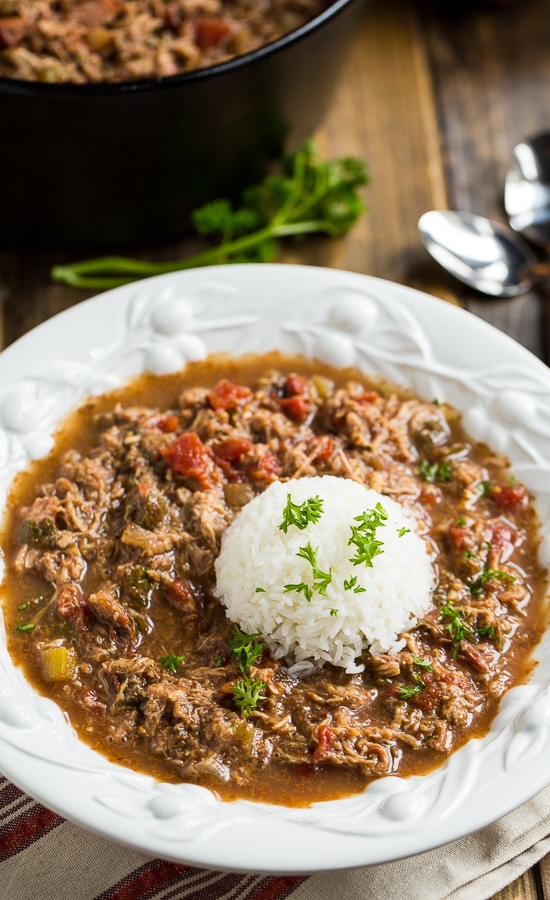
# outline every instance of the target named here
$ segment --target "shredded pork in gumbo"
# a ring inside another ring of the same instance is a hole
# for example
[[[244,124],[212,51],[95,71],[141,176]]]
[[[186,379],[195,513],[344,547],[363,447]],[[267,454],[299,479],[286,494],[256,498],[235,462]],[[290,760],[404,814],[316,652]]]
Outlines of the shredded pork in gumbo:
[[[272,354],[268,357],[195,363],[177,376],[144,376],[115,394],[91,400],[65,423],[52,454],[18,478],[10,498],[4,544],[7,567],[3,596],[11,653],[37,689],[63,706],[83,740],[116,761],[166,780],[204,784],[227,800],[238,796],[296,805],[352,793],[386,773],[417,774],[439,765],[462,743],[487,731],[504,691],[530,674],[530,654],[544,626],[546,575],[537,562],[537,522],[527,490],[511,478],[504,460],[466,439],[455,410],[365,380],[362,376]],[[364,671],[353,675],[329,665],[304,677],[292,676],[262,648],[261,637],[240,639],[213,592],[214,565],[223,532],[244,504],[274,481],[321,473],[353,479],[400,502],[413,513],[426,540],[437,548],[437,580],[432,609],[405,638],[406,647],[394,655],[363,655]],[[242,701],[244,672],[252,689],[248,704]]]
[[[0,77],[50,83],[116,82],[170,76],[213,65],[249,52],[275,40],[305,24],[331,4],[326,0],[167,0],[0,0]]]

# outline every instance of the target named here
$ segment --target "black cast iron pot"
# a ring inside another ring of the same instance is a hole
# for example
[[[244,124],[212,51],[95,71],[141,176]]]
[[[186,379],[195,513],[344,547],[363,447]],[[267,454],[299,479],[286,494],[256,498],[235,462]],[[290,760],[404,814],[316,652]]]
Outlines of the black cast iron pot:
[[[336,0],[326,11],[297,31],[261,49],[217,66],[181,75],[138,82],[83,85],[33,83],[0,79],[0,163],[3,185],[0,195],[0,237],[5,239],[111,245],[164,238],[182,233],[188,227],[190,210],[211,198],[237,195],[241,188],[261,177],[269,161],[298,146],[320,123],[350,42],[364,8],[365,0]]]

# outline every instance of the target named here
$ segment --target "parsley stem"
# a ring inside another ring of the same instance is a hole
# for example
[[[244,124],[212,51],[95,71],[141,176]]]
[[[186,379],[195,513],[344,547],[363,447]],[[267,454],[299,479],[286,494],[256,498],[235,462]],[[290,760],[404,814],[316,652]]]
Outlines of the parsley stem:
[[[179,260],[167,262],[155,262],[116,256],[107,256],[66,265],[59,265],[54,267],[51,274],[54,281],[62,282],[78,288],[103,290],[120,286],[143,278],[205,266],[232,262],[231,257],[262,243],[267,239],[319,232],[332,235],[333,227],[330,222],[321,220],[313,220],[304,222],[292,222],[270,225],[249,235],[244,236]]]
[[[307,143],[286,160],[287,166],[284,175],[267,175],[264,181],[243,193],[242,207],[235,210],[227,200],[215,201],[193,212],[194,225],[199,235],[216,235],[219,243],[191,256],[170,262],[154,262],[113,255],[54,267],[51,273],[52,279],[79,288],[101,290],[116,287],[142,278],[209,265],[257,260],[262,261],[275,255],[277,239],[313,233],[322,233],[334,237],[342,235],[354,225],[364,208],[356,190],[369,181],[362,161],[352,157],[336,160],[324,161],[318,158],[311,143]]]

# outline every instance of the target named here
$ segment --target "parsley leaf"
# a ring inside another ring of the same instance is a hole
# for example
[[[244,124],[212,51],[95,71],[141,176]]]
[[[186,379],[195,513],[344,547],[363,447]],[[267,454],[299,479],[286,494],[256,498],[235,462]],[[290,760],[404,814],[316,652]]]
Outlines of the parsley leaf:
[[[483,585],[489,580],[494,579],[498,579],[510,581],[515,581],[515,577],[504,571],[492,568],[483,570],[476,580],[469,585],[470,591],[473,595],[480,595],[484,590]]]
[[[169,655],[162,656],[158,658],[158,662],[167,670],[171,672],[175,675],[181,666],[181,665],[185,659],[185,655],[167,654]]]
[[[314,550],[310,542],[305,546],[300,548],[296,555],[307,560],[310,564],[312,569],[313,583],[311,586],[303,582],[296,584],[288,584],[284,585],[284,592],[295,591],[299,593],[303,593],[307,600],[311,601],[314,592],[318,591],[321,596],[326,596],[327,589],[332,580],[332,571],[330,568],[328,573],[322,571],[317,564],[317,550]]]
[[[433,667],[429,661],[419,657],[413,656],[413,663],[416,665],[429,671],[433,671]]]
[[[263,652],[263,644],[256,639],[262,636],[260,633],[246,634],[241,631],[237,624],[235,624],[232,636],[229,641],[229,647],[232,655],[237,661],[243,676],[232,685],[231,691],[236,705],[245,716],[250,714],[260,700],[265,699],[265,695],[260,692],[266,686],[264,681],[260,679],[253,680],[249,673],[250,667],[256,663]]]
[[[431,463],[427,459],[422,459],[420,463],[419,472],[424,481],[431,483],[439,482],[444,483],[449,482],[452,478],[452,468],[450,464],[444,461],[440,462],[435,461]]]
[[[356,547],[356,554],[350,560],[355,566],[363,563],[368,567],[372,567],[374,557],[382,553],[383,542],[376,539],[376,529],[385,525],[388,515],[379,501],[374,509],[368,509],[353,519],[360,524],[351,526],[352,535],[348,542]]]
[[[420,676],[416,676],[415,681],[416,683],[414,687],[411,687],[403,685],[399,686],[397,693],[398,698],[402,700],[407,700],[417,695],[425,688],[425,684]]]
[[[233,633],[229,641],[229,647],[231,654],[237,661],[243,673],[248,672],[249,668],[256,663],[263,653],[263,644],[256,639],[262,637],[261,633],[247,634],[243,633],[237,624],[234,624]]]
[[[343,584],[345,590],[353,590],[354,593],[359,593],[367,591],[365,588],[357,584],[358,576],[354,576],[348,580],[344,580]]]
[[[243,678],[235,682],[232,688],[232,692],[235,704],[245,715],[249,715],[257,705],[259,701],[265,699],[265,695],[261,693],[265,686],[265,682],[261,680],[254,680],[248,675],[244,675]]]
[[[286,505],[283,511],[283,522],[277,527],[286,534],[290,525],[295,525],[298,529],[303,530],[311,523],[315,524],[320,518],[323,511],[323,501],[319,496],[311,497],[306,500],[301,504],[296,504],[292,501],[291,494],[288,492]]]

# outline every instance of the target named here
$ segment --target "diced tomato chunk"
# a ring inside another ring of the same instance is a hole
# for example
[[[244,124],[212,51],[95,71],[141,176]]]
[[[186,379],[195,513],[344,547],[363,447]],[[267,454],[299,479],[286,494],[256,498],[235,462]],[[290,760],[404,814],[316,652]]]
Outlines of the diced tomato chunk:
[[[494,519],[489,522],[491,532],[491,536],[490,540],[491,548],[496,554],[501,563],[509,559],[514,549],[518,542],[518,534],[515,528],[504,519]]]
[[[252,442],[246,438],[240,437],[233,437],[216,443],[213,447],[213,452],[216,458],[235,464],[239,462],[240,458],[250,452],[254,446]]]
[[[207,449],[196,432],[186,432],[178,437],[167,446],[160,451],[169,466],[176,474],[196,479],[201,488],[208,488],[212,485],[211,477],[213,463]]]
[[[490,496],[491,500],[498,506],[503,509],[510,509],[523,505],[527,502],[528,496],[526,489],[523,486],[503,485],[496,485],[491,486]]]
[[[194,590],[189,581],[185,579],[181,579],[165,583],[164,590],[170,603],[173,607],[187,616],[192,615],[197,613],[197,598]]]
[[[312,402],[309,398],[302,395],[298,395],[286,398],[282,398],[279,402],[284,413],[293,421],[297,423],[302,423],[306,421],[310,414],[312,407]]]
[[[335,740],[335,733],[325,724],[318,725],[317,734],[317,745],[313,754],[313,758],[315,762],[322,762],[328,754]]]
[[[463,526],[455,524],[449,527],[448,534],[449,542],[453,551],[458,553],[463,551],[472,546],[472,533],[469,527],[465,525]]]
[[[0,50],[8,49],[20,43],[32,26],[32,21],[23,17],[17,16],[9,16],[0,18]]]
[[[289,397],[309,393],[309,383],[307,379],[297,374],[291,374],[287,376],[285,383],[284,390],[285,397]]]
[[[211,406],[214,410],[224,409],[227,410],[233,410],[247,402],[252,397],[252,391],[246,386],[234,384],[222,378],[208,394],[208,399]]]
[[[436,505],[442,502],[442,498],[441,491],[435,485],[425,484],[421,488],[420,495],[422,502],[431,505]]]
[[[75,629],[82,630],[86,628],[90,618],[90,610],[87,603],[81,588],[77,585],[72,583],[65,583],[60,588],[56,600],[56,611],[60,617],[71,622]]]
[[[261,481],[273,481],[277,477],[281,470],[281,465],[278,457],[273,454],[268,453],[260,457],[249,470],[250,476],[256,480]]]
[[[360,404],[364,405],[378,403],[381,399],[381,395],[376,391],[364,391],[357,399]]]
[[[203,51],[219,45],[231,32],[231,27],[227,21],[210,17],[200,17],[196,19],[195,28],[195,38],[198,45]]]
[[[160,420],[157,424],[157,427],[164,433],[171,433],[175,432],[178,428],[178,417],[175,415],[169,415]]]
[[[314,457],[314,461],[325,462],[331,459],[334,449],[334,441],[329,435],[324,435],[315,438],[313,444],[313,448],[316,448],[316,453]]]

